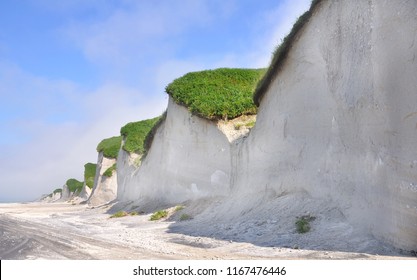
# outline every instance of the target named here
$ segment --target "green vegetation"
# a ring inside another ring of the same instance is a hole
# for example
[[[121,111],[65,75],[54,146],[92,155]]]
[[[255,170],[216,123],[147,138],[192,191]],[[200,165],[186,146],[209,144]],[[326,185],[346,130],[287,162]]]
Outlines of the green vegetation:
[[[97,152],[103,152],[103,155],[108,158],[117,158],[118,153],[121,145],[122,140],[122,136],[117,136],[109,138],[103,140],[98,144],[97,148]]]
[[[113,174],[113,173],[116,169],[117,167],[115,162],[114,164],[107,169],[103,174],[103,175],[107,177],[111,177]]]
[[[86,186],[90,188],[91,189],[93,188],[96,171],[96,167],[97,165],[93,163],[88,163],[84,165],[84,180],[86,184]]]
[[[77,180],[73,178],[72,178],[66,181],[67,188],[68,187],[70,192],[77,193],[79,193],[82,189],[84,183]]]
[[[165,210],[160,210],[156,212],[151,215],[150,220],[151,221],[155,221],[159,220],[168,216],[168,212]]]
[[[62,193],[62,189],[60,188],[58,188],[54,190],[53,193],[54,194],[58,193]]]
[[[245,123],[239,123],[235,125],[234,126],[235,129],[238,130],[243,127],[252,128],[253,128],[256,122],[257,121],[249,121]]]
[[[308,215],[303,216],[299,217],[295,223],[297,232],[301,234],[309,232],[311,228],[310,223],[311,221],[315,220],[315,217]]]
[[[145,153],[144,143],[146,137],[155,125],[160,119],[162,117],[157,117],[155,118],[136,122],[132,122],[127,124],[121,128],[121,135],[125,137],[125,141],[122,147],[124,150],[130,153],[135,152],[141,154]]]
[[[136,211],[133,211],[129,213],[130,212],[125,211],[121,211],[123,210],[119,211],[110,216],[110,218],[117,218],[129,216],[136,216],[140,214]]]
[[[193,113],[208,119],[232,119],[239,116],[247,114],[256,114],[257,109],[253,102],[253,93],[257,83],[265,73],[265,69],[240,69],[220,68],[220,69],[189,73],[175,80],[166,87],[166,91],[178,104],[185,105]]]
[[[129,213],[125,211],[119,211],[110,216],[110,218],[117,218],[124,217],[129,215]]]
[[[313,0],[309,10],[299,17],[293,27],[289,34],[283,39],[281,43],[276,49],[273,54],[271,63],[265,74],[258,84],[254,96],[254,103],[259,107],[260,101],[265,93],[268,89],[270,84],[282,68],[284,64],[288,54],[296,37],[311,17],[315,9],[322,0]]]

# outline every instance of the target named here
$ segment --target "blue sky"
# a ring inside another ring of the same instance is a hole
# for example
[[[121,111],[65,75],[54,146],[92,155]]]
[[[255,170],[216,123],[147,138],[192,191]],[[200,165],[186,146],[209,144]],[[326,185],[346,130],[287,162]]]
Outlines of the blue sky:
[[[174,79],[188,72],[223,67],[242,67],[255,68],[268,66],[273,51],[290,29],[298,16],[308,9],[310,0],[134,0],[19,0],[1,0],[0,5],[0,172],[2,179],[0,185],[0,202],[29,201],[62,186],[68,178],[82,179],[83,164],[97,161],[96,146],[101,139],[119,134],[120,127],[129,122],[153,117],[162,113],[166,107],[167,97],[164,91],[165,86]]]

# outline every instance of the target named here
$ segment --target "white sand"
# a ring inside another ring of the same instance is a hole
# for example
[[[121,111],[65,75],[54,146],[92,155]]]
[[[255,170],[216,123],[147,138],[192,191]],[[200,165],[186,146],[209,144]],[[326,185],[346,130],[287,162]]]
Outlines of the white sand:
[[[228,224],[206,224],[197,218],[193,220],[182,222],[176,222],[168,220],[153,222],[149,221],[150,214],[117,218],[109,218],[110,214],[106,213],[111,206],[93,209],[88,209],[86,205],[74,205],[63,203],[45,204],[34,203],[30,204],[0,204],[0,223],[2,231],[0,237],[0,258],[5,259],[260,259],[264,258],[277,259],[374,259],[407,258],[392,251],[385,251],[391,254],[383,256],[374,254],[354,253],[339,251],[305,250],[263,245],[262,242],[268,243],[268,236],[263,236],[263,231],[269,231],[281,222],[264,219],[248,220],[243,225],[241,221]],[[199,211],[197,205],[187,207],[172,215],[171,219],[178,220],[180,214],[187,213],[191,215]],[[218,230],[228,233],[230,238],[225,234],[221,236],[215,236]],[[306,240],[317,237],[306,235],[301,240]],[[241,241],[237,241],[235,236],[237,232]],[[345,230],[344,225],[340,225],[341,229]],[[170,212],[176,212],[171,207]],[[211,227],[211,231],[206,230]]]

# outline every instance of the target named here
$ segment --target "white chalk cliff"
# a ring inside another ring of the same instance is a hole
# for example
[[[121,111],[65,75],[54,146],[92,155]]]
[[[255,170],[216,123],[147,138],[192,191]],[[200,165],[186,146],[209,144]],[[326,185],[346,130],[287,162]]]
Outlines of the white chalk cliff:
[[[96,173],[92,190],[87,202],[91,206],[98,206],[103,205],[112,201],[116,198],[117,194],[117,172],[113,172],[112,176],[105,176],[103,173],[114,164],[116,163],[116,159],[104,157],[103,152],[99,152],[97,162]]]
[[[301,248],[385,253],[391,246],[417,252],[417,1],[395,0],[314,0],[310,9],[295,26],[274,59],[265,77],[255,93],[255,103],[259,106],[255,126],[249,132],[248,128],[238,129],[235,120],[223,121],[210,121],[190,113],[187,108],[176,103],[170,95],[166,114],[155,131],[151,146],[144,155],[120,149],[116,160],[99,153],[94,184],[92,191],[85,185],[80,193],[71,193],[66,184],[59,193],[44,197],[41,201],[87,201],[90,206],[104,205],[117,199],[122,207],[155,209],[182,204],[188,205],[185,211],[194,218],[187,227],[176,224],[182,233],[240,240],[268,246],[295,246]],[[306,235],[297,234],[294,223],[298,217],[315,217],[311,232]],[[117,170],[111,177],[103,174],[117,162]]]
[[[80,201],[84,201],[88,200],[92,192],[92,189],[91,189],[87,186],[85,182],[84,182],[83,186],[79,194],[78,195]]]
[[[43,195],[39,200],[41,202],[50,203],[59,201],[61,198],[61,192],[54,192],[52,193],[47,195]]]
[[[337,206],[351,223],[367,230],[380,239],[401,248],[412,250],[417,248],[417,52],[417,2],[396,0],[357,1],[319,1],[312,11],[311,18],[291,41],[291,48],[281,66],[259,97],[260,103],[256,126],[239,149],[233,175],[233,189],[237,193],[257,196],[266,192],[273,193],[278,196],[302,191],[313,198],[325,199]]]
[[[191,115],[186,108],[178,105],[170,98],[166,119],[157,130],[151,147],[141,164],[126,152],[120,151],[118,161],[118,201],[138,200],[172,204],[209,197],[224,197],[226,202],[217,209],[219,216],[237,217],[271,203],[275,205],[275,216],[282,217],[297,208],[302,209],[304,201],[316,201],[320,207],[306,209],[318,211],[321,206],[339,210],[341,215],[355,227],[397,247],[409,250],[417,250],[417,18],[417,2],[401,0],[315,1],[308,19],[289,41],[289,51],[275,62],[278,66],[265,81],[256,96],[259,106],[256,125],[246,139],[232,144],[216,123]],[[285,202],[286,197],[293,199]]]
[[[184,107],[177,104],[170,97],[166,118],[157,130],[153,140],[152,146],[138,168],[134,161],[126,151],[119,152],[118,163],[118,193],[117,197],[119,201],[128,201],[137,200],[158,202],[162,205],[168,203],[178,203],[189,200],[207,197],[224,196],[229,195],[229,179],[231,163],[230,158],[230,144],[225,134],[218,128],[216,123],[194,116]]]

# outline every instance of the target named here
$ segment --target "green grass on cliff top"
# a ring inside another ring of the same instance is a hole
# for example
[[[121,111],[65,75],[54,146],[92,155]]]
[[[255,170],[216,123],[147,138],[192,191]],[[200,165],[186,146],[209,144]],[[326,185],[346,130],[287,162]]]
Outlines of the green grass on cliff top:
[[[70,191],[71,192],[81,192],[82,188],[84,183],[72,178],[66,181],[66,184]]]
[[[126,151],[130,153],[135,152],[141,154],[145,154],[145,148],[144,144],[147,136],[151,130],[159,120],[162,117],[157,117],[155,118],[136,122],[132,122],[127,124],[121,128],[121,135],[125,137],[125,141],[122,148]]]
[[[92,163],[88,163],[84,165],[84,179],[85,181],[87,186],[91,189],[93,188],[96,171],[96,168],[97,164]]]
[[[118,153],[121,146],[122,138],[122,136],[117,136],[109,138],[103,140],[98,144],[97,148],[97,152],[103,152],[103,155],[108,158],[117,158]]]
[[[166,91],[178,104],[185,105],[193,113],[202,117],[213,120],[218,119],[232,119],[245,114],[257,114],[257,108],[253,101],[253,93],[258,82],[265,73],[266,69],[252,69],[220,68],[220,69],[189,73],[175,80],[166,87]]]

